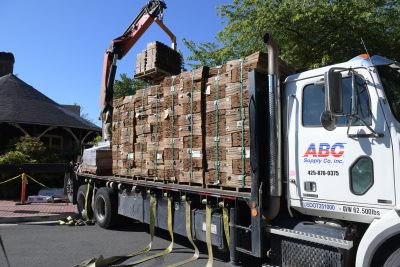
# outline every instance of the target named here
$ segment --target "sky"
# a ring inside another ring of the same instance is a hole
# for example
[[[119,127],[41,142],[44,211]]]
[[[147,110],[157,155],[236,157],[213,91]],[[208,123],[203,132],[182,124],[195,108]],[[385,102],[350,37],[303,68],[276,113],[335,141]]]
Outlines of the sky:
[[[98,118],[100,111],[99,101],[104,52],[112,40],[122,34],[148,0],[7,0],[0,0],[0,51],[13,53],[15,58],[14,74],[53,100],[61,104],[77,104],[81,106],[83,114],[87,114],[88,118],[98,125],[102,125]],[[182,50],[184,57],[190,56],[189,52],[182,42],[182,37],[197,42],[212,41],[223,26],[223,20],[217,16],[217,6],[229,3],[233,0],[166,0],[167,8],[164,13],[164,22],[177,37],[178,48]],[[136,55],[145,48],[147,43],[158,40],[170,46],[170,38],[154,23],[123,59],[118,62],[117,80],[120,73],[127,73],[129,77],[133,77],[136,61]]]

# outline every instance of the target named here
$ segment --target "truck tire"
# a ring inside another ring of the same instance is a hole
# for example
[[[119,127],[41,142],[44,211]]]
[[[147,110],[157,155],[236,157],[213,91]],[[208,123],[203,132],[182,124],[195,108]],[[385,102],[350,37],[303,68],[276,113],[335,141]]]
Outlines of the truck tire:
[[[77,193],[77,208],[79,213],[82,217],[82,218],[86,219],[85,216],[85,207],[86,195],[88,187],[89,186],[90,186],[89,191],[87,203],[87,210],[88,208],[87,214],[89,218],[87,219],[91,219],[93,218],[92,201],[92,195],[93,189],[92,191],[92,186],[86,184],[79,186]]]
[[[400,248],[396,250],[389,256],[389,257],[385,262],[383,266],[384,267],[396,267],[400,266]]]
[[[111,188],[103,187],[96,192],[94,203],[94,216],[96,221],[99,226],[105,229],[109,229],[114,227],[118,220],[118,205],[117,196]]]

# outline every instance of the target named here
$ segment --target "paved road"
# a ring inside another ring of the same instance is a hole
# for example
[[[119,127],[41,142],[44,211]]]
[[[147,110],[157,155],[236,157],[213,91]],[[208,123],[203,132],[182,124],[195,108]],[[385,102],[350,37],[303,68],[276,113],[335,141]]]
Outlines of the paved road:
[[[140,249],[146,246],[149,240],[148,226],[133,222],[130,226],[113,230],[104,230],[97,226],[88,226],[74,227],[54,225],[0,225],[0,234],[6,248],[9,259],[12,267],[55,267],[71,267],[87,259],[101,255],[108,256],[126,254]],[[191,257],[193,252],[190,248],[190,244],[185,239],[176,236],[176,242],[173,252],[165,257],[156,259],[140,265],[141,267],[150,266],[155,266],[159,267]],[[167,232],[159,230],[153,244],[154,251],[161,251],[169,245]],[[200,259],[187,266],[205,266],[207,261],[206,249],[203,248]],[[220,259],[214,259],[215,267],[226,266],[226,261],[219,256]],[[7,266],[4,256],[0,249],[0,266]]]

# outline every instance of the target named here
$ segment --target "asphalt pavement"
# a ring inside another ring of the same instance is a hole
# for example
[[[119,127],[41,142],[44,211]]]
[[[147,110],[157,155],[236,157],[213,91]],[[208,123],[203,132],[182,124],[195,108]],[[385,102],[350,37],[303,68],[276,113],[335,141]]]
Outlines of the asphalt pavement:
[[[148,244],[150,236],[148,233],[148,225],[143,224],[132,221],[125,224],[126,226],[118,228],[114,230],[106,230],[96,226],[61,226],[53,223],[48,225],[38,224],[0,224],[0,235],[3,241],[11,267],[55,267],[71,267],[85,260],[102,255],[106,257],[118,255],[125,255],[143,248]],[[154,266],[161,267],[191,257],[193,253],[190,243],[185,238],[175,235],[176,242],[174,246],[173,252],[163,257],[158,258],[139,265],[144,267]],[[147,256],[165,249],[169,244],[169,233],[163,230],[157,230],[153,245],[153,249],[145,255]],[[208,258],[206,249],[203,244],[200,257],[197,261],[188,264],[185,266],[205,266]],[[217,253],[217,257],[214,257],[214,267],[226,266],[227,259]],[[0,266],[7,266],[5,258],[2,251],[0,249]],[[133,261],[144,256],[138,256],[125,262]],[[258,266],[252,264],[248,266]]]

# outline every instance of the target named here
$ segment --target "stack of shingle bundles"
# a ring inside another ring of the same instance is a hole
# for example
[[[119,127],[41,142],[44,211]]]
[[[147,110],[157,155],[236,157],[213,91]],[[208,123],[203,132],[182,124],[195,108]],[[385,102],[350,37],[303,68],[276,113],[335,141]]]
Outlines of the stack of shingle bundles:
[[[182,162],[182,168],[180,174],[180,178],[179,182],[183,183],[200,185],[204,185],[205,149],[204,151],[205,135],[203,122],[205,114],[202,112],[204,108],[204,98],[205,78],[209,68],[202,67],[192,71],[183,73],[180,76],[180,87],[178,93],[178,102],[182,109],[182,115],[178,120],[179,137],[183,142],[183,147],[179,152],[179,157]]]
[[[146,70],[150,70],[156,68],[162,69],[163,70],[174,75],[180,74],[181,68],[181,57],[179,53],[161,42],[155,41],[147,45],[146,64]]]
[[[165,77],[172,75],[176,75],[180,73],[181,69],[181,57],[179,53],[161,42],[156,41],[148,44],[146,49],[137,55],[136,70],[135,78],[146,80],[152,83],[156,83],[160,81]]]
[[[163,136],[162,133],[163,128],[162,123],[163,107],[162,109],[163,101],[163,88],[160,84],[156,86],[152,86],[148,91],[147,102],[147,111],[149,114],[147,118],[147,123],[149,127],[149,136],[147,137],[146,150],[147,152],[145,160],[146,160],[146,168],[148,177],[157,180],[163,180],[164,174],[164,159],[163,155],[164,149],[162,141]]]
[[[204,67],[165,78],[159,85],[137,91],[134,97],[127,97],[115,101],[113,119],[113,166],[115,174],[133,176],[173,183],[179,183],[234,190],[247,190],[251,188],[250,165],[250,140],[248,107],[249,103],[248,72],[254,69],[267,73],[267,54],[258,52],[242,60],[233,60],[222,66],[209,69]],[[280,66],[281,75],[285,76],[293,71],[281,61]]]
[[[179,152],[183,147],[183,139],[179,137],[179,133],[178,122],[182,115],[182,107],[178,101],[178,94],[181,81],[179,75],[166,78],[163,83],[162,115],[161,113],[162,120],[162,147],[164,148],[163,152],[164,170],[163,177],[166,182],[179,182],[180,172],[182,166],[182,162],[179,158]]]
[[[198,68],[200,69],[182,73],[180,75],[166,78],[163,83],[164,90],[163,105],[163,133],[164,161],[165,167],[164,176],[167,182],[190,183],[203,184],[203,138],[202,132],[203,128],[202,123],[202,91],[204,87],[205,67]]]
[[[134,149],[133,145],[135,138],[135,131],[134,127],[135,123],[134,96],[128,96],[126,97],[120,98],[113,101],[113,112],[112,133],[113,131],[112,140],[112,144],[113,174],[121,176],[132,176],[132,170],[135,166],[134,155]]]
[[[153,99],[152,91],[157,92],[151,87],[150,87],[136,91],[134,98],[135,120],[135,134],[134,147],[135,153],[134,155],[135,167],[133,170],[133,176],[148,177],[149,173],[150,164],[148,164],[150,157],[149,152],[152,151],[152,132],[151,125],[149,122],[149,120],[153,114],[152,103],[149,103],[149,99]]]
[[[206,103],[205,107],[206,149],[207,167],[205,175],[205,181],[208,187],[216,186],[231,188],[251,188],[250,165],[250,139],[248,106],[249,102],[248,79],[248,72],[254,69],[264,72],[267,72],[267,58],[266,54],[258,52],[247,57],[241,60],[233,60],[222,66],[210,69],[206,86],[205,93]]]

